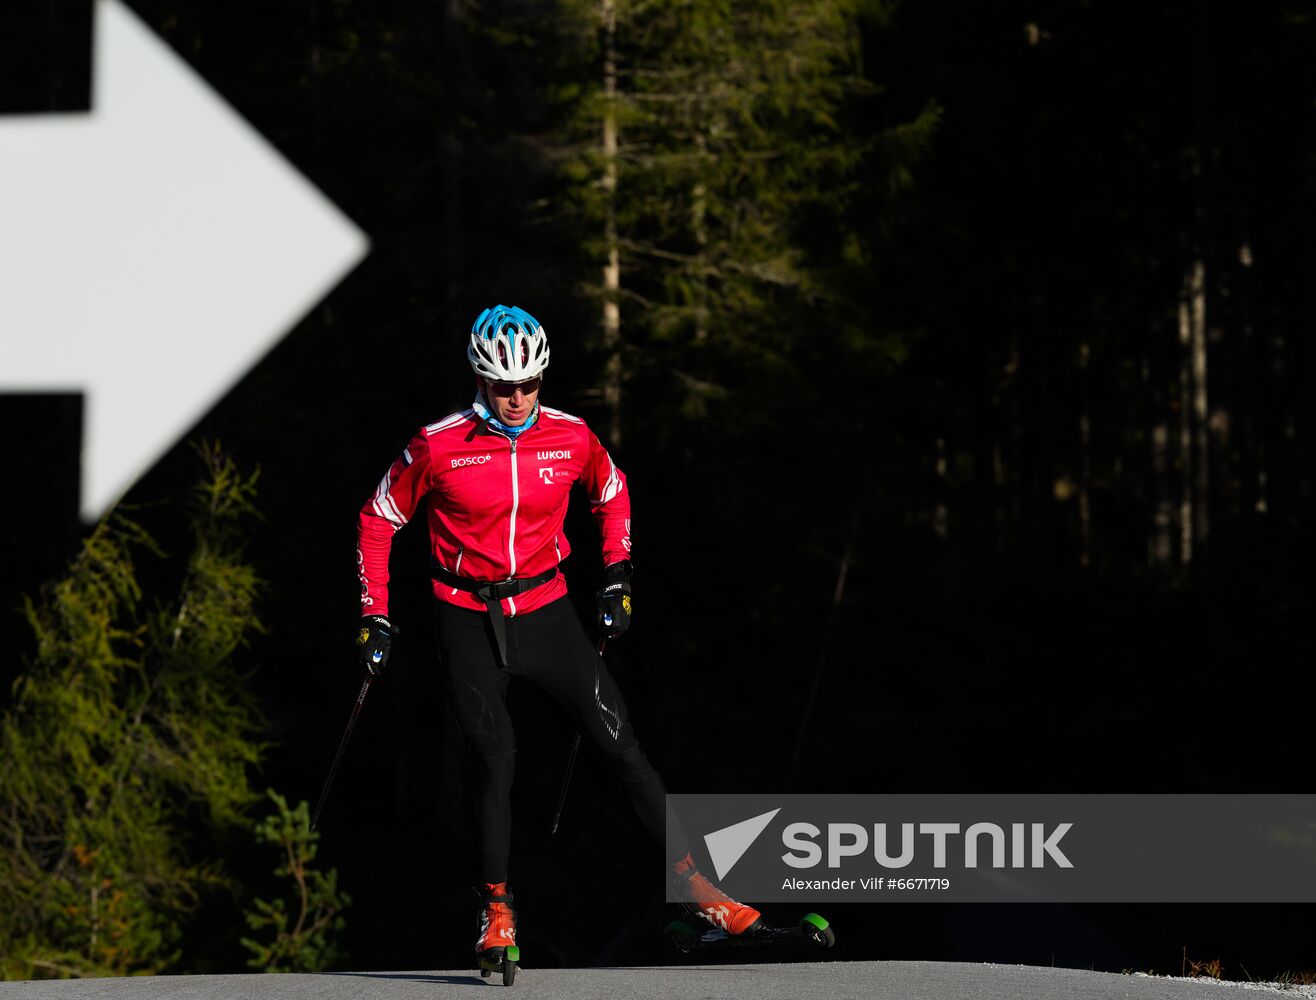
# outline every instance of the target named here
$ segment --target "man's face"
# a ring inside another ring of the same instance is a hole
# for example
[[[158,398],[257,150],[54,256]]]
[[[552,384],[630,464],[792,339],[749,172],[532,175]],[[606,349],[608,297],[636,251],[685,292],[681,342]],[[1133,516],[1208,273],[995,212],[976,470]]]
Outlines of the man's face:
[[[514,427],[519,426],[528,418],[536,403],[541,382],[540,377],[517,383],[498,382],[485,380],[485,394],[494,417],[505,426]]]

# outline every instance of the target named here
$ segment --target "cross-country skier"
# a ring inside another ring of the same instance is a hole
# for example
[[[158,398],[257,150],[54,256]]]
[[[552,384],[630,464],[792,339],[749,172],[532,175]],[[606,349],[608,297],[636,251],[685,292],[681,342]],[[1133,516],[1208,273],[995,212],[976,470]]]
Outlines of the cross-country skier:
[[[394,631],[388,619],[388,558],[393,534],[422,510],[429,529],[439,653],[458,721],[479,765],[477,818],[478,871],[481,917],[476,952],[483,962],[497,963],[515,942],[515,913],[507,883],[516,742],[505,699],[510,678],[523,676],[546,690],[568,709],[584,737],[605,757],[651,837],[669,846],[668,872],[694,910],[733,935],[756,932],[762,925],[758,911],[729,898],[695,869],[679,825],[666,807],[664,785],[637,742],[621,693],[573,610],[559,565],[571,550],[562,529],[571,485],[582,484],[600,530],[605,568],[593,628],[603,638],[624,634],[632,615],[630,502],[626,478],[582,419],[540,404],[539,394],[550,351],[543,327],[523,309],[499,305],[481,312],[473,326],[466,355],[476,375],[477,391],[473,405],[418,430],[360,511],[357,558],[363,614],[357,639],[362,664],[373,674],[386,667]]]

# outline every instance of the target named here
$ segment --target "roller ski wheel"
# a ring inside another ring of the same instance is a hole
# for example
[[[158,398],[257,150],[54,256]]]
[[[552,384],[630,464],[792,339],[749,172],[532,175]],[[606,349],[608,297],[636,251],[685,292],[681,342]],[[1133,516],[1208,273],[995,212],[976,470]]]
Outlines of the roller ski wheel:
[[[815,913],[808,913],[799,921],[799,928],[804,937],[817,946],[828,950],[835,945],[835,933],[826,919]]]
[[[699,932],[683,921],[670,922],[665,929],[665,935],[668,941],[678,950],[684,954],[690,954],[697,946]]]
[[[509,987],[513,985],[520,959],[519,946],[508,946],[490,949],[480,954],[478,961],[481,978],[489,979],[495,972],[502,976],[502,984]]]
[[[740,947],[756,948],[806,943],[827,950],[835,945],[835,933],[826,919],[816,913],[807,913],[794,927],[775,927],[761,923],[754,929],[741,935],[732,935],[721,929],[713,928],[700,932],[683,921],[674,921],[666,926],[665,935],[670,943],[681,953],[688,955],[701,950]]]

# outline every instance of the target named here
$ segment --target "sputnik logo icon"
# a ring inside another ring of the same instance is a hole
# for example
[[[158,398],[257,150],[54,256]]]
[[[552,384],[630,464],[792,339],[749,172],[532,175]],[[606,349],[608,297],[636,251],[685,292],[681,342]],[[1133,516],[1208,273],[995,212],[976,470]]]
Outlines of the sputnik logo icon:
[[[780,811],[778,808],[705,835],[704,839],[718,879],[722,879],[744,855]]]

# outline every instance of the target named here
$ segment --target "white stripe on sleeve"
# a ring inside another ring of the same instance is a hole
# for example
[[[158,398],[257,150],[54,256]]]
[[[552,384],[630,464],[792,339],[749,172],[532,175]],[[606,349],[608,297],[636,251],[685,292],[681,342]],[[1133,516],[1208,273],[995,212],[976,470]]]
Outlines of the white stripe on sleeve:
[[[474,409],[468,409],[451,414],[439,421],[425,427],[425,431],[427,435],[431,435],[458,425],[474,413]]]
[[[610,475],[603,485],[599,498],[590,500],[593,505],[602,504],[611,501],[622,490],[622,480],[609,454]]]
[[[407,519],[403,517],[389,494],[392,483],[392,468],[383,478],[377,488],[372,506],[377,515],[389,521],[396,531],[407,523]]]

